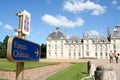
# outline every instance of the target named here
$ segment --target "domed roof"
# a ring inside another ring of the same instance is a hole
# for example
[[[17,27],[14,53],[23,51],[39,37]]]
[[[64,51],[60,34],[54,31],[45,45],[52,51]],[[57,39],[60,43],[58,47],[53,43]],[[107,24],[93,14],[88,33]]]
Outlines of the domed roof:
[[[116,30],[112,32],[114,33],[111,34],[111,37],[120,38],[120,30]]]
[[[68,39],[73,40],[79,40],[80,39],[77,35],[73,35]]]
[[[116,25],[112,34],[111,35],[112,38],[120,38],[120,25]]]
[[[112,34],[113,38],[114,37],[120,38],[120,31],[114,31]]]
[[[103,36],[105,35],[100,34],[96,36],[96,39],[99,40],[104,40],[107,39]]]
[[[95,39],[101,41],[101,40],[105,40],[107,39],[103,36],[105,35],[100,34],[98,35],[97,35]]]
[[[63,33],[59,31],[55,32],[52,32],[51,35],[50,33],[47,39],[64,39],[65,38],[65,34],[64,36]]]

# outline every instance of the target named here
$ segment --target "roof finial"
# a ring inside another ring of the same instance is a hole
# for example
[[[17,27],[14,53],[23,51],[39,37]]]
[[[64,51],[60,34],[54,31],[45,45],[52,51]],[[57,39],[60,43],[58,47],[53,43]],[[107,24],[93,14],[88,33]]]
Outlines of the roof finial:
[[[59,27],[56,27],[56,31],[59,32],[61,32]]]

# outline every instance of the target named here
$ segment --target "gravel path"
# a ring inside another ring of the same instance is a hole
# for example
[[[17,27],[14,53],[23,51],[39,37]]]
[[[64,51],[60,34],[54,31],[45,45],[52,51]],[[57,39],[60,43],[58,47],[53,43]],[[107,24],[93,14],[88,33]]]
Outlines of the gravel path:
[[[55,65],[47,66],[39,68],[32,69],[24,70],[24,79],[27,80],[44,80],[48,77],[52,75],[65,68],[69,66],[71,64],[69,63],[61,63],[57,65]],[[15,75],[16,77],[15,72],[5,71],[0,71],[0,78],[3,79],[11,80],[15,80]]]

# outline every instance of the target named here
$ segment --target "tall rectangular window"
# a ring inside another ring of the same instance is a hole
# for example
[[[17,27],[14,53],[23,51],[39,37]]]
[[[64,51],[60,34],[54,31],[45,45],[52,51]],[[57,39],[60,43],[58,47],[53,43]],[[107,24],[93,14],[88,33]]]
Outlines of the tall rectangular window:
[[[63,52],[61,52],[61,57],[63,57]]]
[[[71,52],[69,52],[69,60],[71,57]]]
[[[86,45],[86,49],[89,49],[89,45],[87,43]]]
[[[107,51],[107,45],[105,45],[105,51]]]
[[[103,54],[103,53],[101,52],[100,54],[102,58]]]
[[[108,53],[106,51],[105,55],[108,56]]]
[[[57,58],[57,53],[55,51],[55,55]]]
[[[95,49],[97,52],[97,45],[95,45]]]
[[[102,52],[102,45],[100,45],[100,49]]]
[[[96,51],[95,55],[97,58],[98,55]]]
[[[49,51],[49,56],[51,56],[51,53]]]

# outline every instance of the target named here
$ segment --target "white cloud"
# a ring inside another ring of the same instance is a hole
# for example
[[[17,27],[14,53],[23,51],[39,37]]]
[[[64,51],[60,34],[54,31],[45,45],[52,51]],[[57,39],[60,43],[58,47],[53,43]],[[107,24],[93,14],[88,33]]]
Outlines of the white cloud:
[[[111,4],[112,3],[113,4],[117,4],[117,0],[112,0]]]
[[[91,30],[90,32],[91,34],[96,36],[100,34],[100,33],[95,30]]]
[[[78,18],[74,21],[69,20],[64,16],[59,15],[54,17],[54,16],[46,14],[46,15],[43,16],[42,19],[46,24],[51,25],[57,27],[68,27],[73,28],[74,27],[81,26],[85,23],[84,22],[81,18]]]
[[[120,10],[120,6],[119,6],[116,8]]]
[[[9,30],[13,30],[12,26],[6,24],[4,27],[5,29]]]
[[[0,24],[1,27],[3,25],[1,21]]]
[[[68,0],[64,2],[64,10],[66,10],[73,13],[78,13],[82,12],[86,10],[88,11],[92,11],[92,15],[99,15],[105,13],[105,8],[107,7],[103,6],[99,5],[101,4],[97,4],[93,2],[92,2],[89,0],[86,1],[86,2],[83,0]]]

